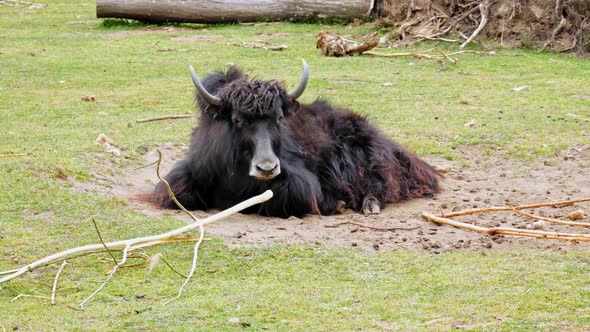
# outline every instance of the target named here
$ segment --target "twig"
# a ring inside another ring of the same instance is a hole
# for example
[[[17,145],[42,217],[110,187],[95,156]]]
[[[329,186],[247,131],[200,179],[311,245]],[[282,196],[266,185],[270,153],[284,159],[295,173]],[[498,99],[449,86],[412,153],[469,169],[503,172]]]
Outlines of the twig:
[[[196,265],[198,256],[198,251],[199,247],[203,240],[204,236],[204,228],[202,224],[199,224],[199,238],[194,247],[192,265],[188,275],[179,290],[178,295],[174,298],[164,303],[167,304],[179,298],[180,298],[185,287],[188,283],[193,275],[196,269]],[[192,218],[196,222],[199,220],[179,202],[176,198],[173,192],[169,183],[161,176],[160,171],[160,165],[162,157],[161,152],[158,150],[159,157],[157,167],[157,177],[165,184],[168,193],[178,207]]]
[[[22,4],[27,5],[30,7],[33,6],[39,8],[41,8],[47,6],[47,4],[37,3],[25,1],[17,0],[0,0],[0,5],[5,5],[11,7],[18,7]]]
[[[57,272],[53,283],[51,295],[51,305],[55,305],[56,304],[55,297],[57,289],[57,283],[60,275],[66,265],[68,264],[66,260],[64,260]]]
[[[535,215],[521,211],[517,209],[512,209],[513,212],[533,219],[541,220],[557,224],[572,226],[589,227],[590,227],[590,223],[578,222],[568,221],[540,216]]]
[[[24,294],[20,294],[11,299],[11,302],[14,302],[19,299],[23,297],[41,298],[42,299],[49,299],[48,297],[44,296],[32,295]]]
[[[105,249],[109,254],[112,258],[115,264],[117,264],[117,260],[114,255],[105,244],[98,227],[97,224],[96,220],[93,218],[91,218],[91,222],[92,221],[99,238],[100,241],[103,245]]]
[[[192,264],[189,274],[186,278],[184,282],[181,286],[178,292],[177,296],[165,302],[165,306],[166,305],[173,301],[177,300],[181,296],[184,289],[194,274],[196,267],[198,255],[198,251],[199,247],[202,242],[204,234],[204,230],[202,224],[200,227],[200,234],[199,241],[194,245]]]
[[[517,0],[512,0],[512,10],[510,15],[508,21],[510,21],[516,16],[517,10]]]
[[[183,115],[171,115],[161,116],[149,118],[140,119],[135,122],[140,123],[142,123],[156,121],[171,119],[177,119],[190,118],[194,116],[190,114],[185,114]]]
[[[345,225],[347,224],[365,228],[378,231],[398,231],[396,230],[409,231],[414,230],[420,228],[419,226],[415,227],[406,228],[400,227],[384,228],[371,226],[358,223],[350,221],[347,221],[339,223],[336,224],[324,225],[324,227],[329,228],[336,228],[340,226],[341,225]]]
[[[265,46],[260,44],[254,43],[250,43],[242,42],[241,44],[235,43],[227,43],[227,45],[248,48],[255,48],[268,50],[273,51],[281,51],[288,48],[288,46],[283,44],[284,45],[273,45]]]
[[[391,53],[387,54],[371,52],[363,52],[364,55],[380,57],[387,57],[391,58],[400,57],[412,57],[425,59],[441,61],[443,57],[436,55],[431,55],[420,53],[413,52],[405,53]]]
[[[0,154],[0,158],[12,158],[26,156],[32,154],[29,152],[27,153],[14,153]]]
[[[445,59],[449,60],[450,61],[454,64],[456,64],[458,60],[458,59],[451,58],[449,57],[443,52],[438,48],[434,48],[434,50],[441,54],[441,56]]]
[[[526,230],[513,228],[501,227],[488,228],[461,222],[446,218],[433,215],[427,212],[422,212],[421,215],[424,219],[440,224],[447,224],[459,228],[471,230],[479,233],[491,235],[497,234],[504,235],[520,236],[529,237],[549,239],[557,239],[573,241],[586,241],[590,242],[590,235],[585,234],[569,233],[550,232],[534,230]]]
[[[130,243],[127,243],[123,251],[123,256],[120,262],[117,263],[113,268],[111,272],[105,281],[89,296],[79,304],[79,309],[84,309],[84,305],[88,302],[105,287],[108,282],[113,277],[116,272],[118,267],[119,267],[126,262],[131,245]]]
[[[159,180],[165,184],[167,191],[169,195],[177,206],[184,212],[193,219],[194,223],[198,221],[198,219],[179,202],[171,188],[171,187],[167,180],[162,177],[160,173],[160,169],[162,158],[162,154],[160,150],[157,150],[158,155],[159,157],[157,163],[156,173]],[[201,225],[199,225],[199,229],[202,230]]]
[[[481,20],[479,25],[476,29],[463,44],[460,45],[459,49],[462,50],[471,42],[475,39],[475,38],[485,26],[486,25],[488,21],[489,7],[495,0],[490,1],[490,3],[489,3],[485,0],[479,4],[479,7],[481,15]]]
[[[545,203],[531,204],[527,205],[513,206],[496,207],[482,208],[463,211],[445,214],[442,214],[443,217],[449,218],[459,216],[475,214],[486,212],[503,211],[511,211],[515,209],[517,210],[530,209],[542,207],[551,207],[566,206],[582,202],[586,202],[590,201],[590,197],[579,199]]]
[[[157,160],[153,162],[146,165],[141,166],[133,169],[135,171],[145,168],[146,168],[153,165],[157,164],[158,161]]]
[[[149,278],[148,278],[150,274],[161,259],[174,273],[175,273],[183,277],[183,278],[187,278],[187,276],[178,271],[172,267],[172,266],[165,258],[161,253],[156,253],[150,260],[150,264],[146,273],[145,280],[147,282],[149,282]]]

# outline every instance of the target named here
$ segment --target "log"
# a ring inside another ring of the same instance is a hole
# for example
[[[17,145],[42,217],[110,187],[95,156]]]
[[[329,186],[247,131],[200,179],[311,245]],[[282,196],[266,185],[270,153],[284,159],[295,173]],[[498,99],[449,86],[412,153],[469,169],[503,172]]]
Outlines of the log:
[[[289,20],[294,21],[301,21],[313,19],[324,19],[329,18],[346,19],[363,18],[372,10],[372,0],[169,0],[165,1],[141,0],[97,0],[96,8],[97,18],[124,18],[150,22],[222,23],[232,22],[273,21]]]

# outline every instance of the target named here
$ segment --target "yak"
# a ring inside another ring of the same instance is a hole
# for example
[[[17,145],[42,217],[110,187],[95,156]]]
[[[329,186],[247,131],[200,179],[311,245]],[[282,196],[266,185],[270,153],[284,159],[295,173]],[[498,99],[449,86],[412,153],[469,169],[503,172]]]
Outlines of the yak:
[[[193,132],[189,150],[185,158],[176,163],[166,177],[176,198],[185,208],[193,210],[225,209],[269,189],[275,194],[271,200],[248,209],[243,212],[278,217],[301,217],[307,214],[333,215],[341,211],[343,206],[365,214],[378,214],[386,204],[419,197],[430,197],[439,191],[438,173],[432,166],[385,136],[367,122],[366,118],[346,109],[333,107],[324,99],[320,98],[307,105],[297,102],[307,86],[309,74],[308,64],[303,59],[303,72],[301,80],[293,90],[288,92],[282,83],[275,80],[250,80],[238,67],[232,66],[226,71],[210,74],[201,82],[193,68],[189,66],[200,111],[198,126]],[[152,201],[164,208],[178,208],[161,181],[155,188]]]

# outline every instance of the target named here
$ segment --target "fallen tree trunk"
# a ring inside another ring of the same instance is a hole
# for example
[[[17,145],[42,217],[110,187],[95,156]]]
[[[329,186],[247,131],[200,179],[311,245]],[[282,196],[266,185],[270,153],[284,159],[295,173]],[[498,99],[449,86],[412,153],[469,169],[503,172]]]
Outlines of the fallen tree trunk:
[[[200,0],[151,1],[147,0],[97,0],[96,9],[98,18],[126,18],[152,22],[163,22],[167,21],[200,23],[241,22],[269,20],[292,20],[299,21],[330,18],[346,19],[361,18],[371,13],[372,5],[372,0]]]

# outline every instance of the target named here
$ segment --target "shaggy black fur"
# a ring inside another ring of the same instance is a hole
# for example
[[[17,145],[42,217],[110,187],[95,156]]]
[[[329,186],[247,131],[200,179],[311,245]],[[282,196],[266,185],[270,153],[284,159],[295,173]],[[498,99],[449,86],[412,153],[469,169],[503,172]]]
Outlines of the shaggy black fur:
[[[344,201],[347,207],[360,211],[373,203],[383,208],[385,204],[418,197],[430,197],[439,190],[438,174],[430,165],[382,135],[362,117],[348,110],[331,107],[325,100],[320,99],[309,105],[301,105],[290,98],[282,85],[275,81],[251,81],[234,66],[225,73],[220,72],[209,75],[202,82],[208,91],[222,100],[221,106],[212,106],[197,97],[201,112],[199,126],[194,131],[188,155],[176,165],[166,177],[179,201],[188,209],[224,209],[269,189],[275,194],[269,202],[250,208],[247,212],[280,217],[301,216],[311,213],[329,215],[337,212],[338,201]],[[253,149],[254,128],[266,130],[272,139],[272,148],[280,161],[281,173],[270,181],[261,181],[248,175]],[[160,207],[177,208],[161,182],[154,192],[154,200]]]

